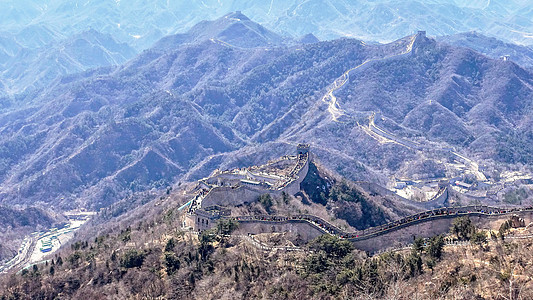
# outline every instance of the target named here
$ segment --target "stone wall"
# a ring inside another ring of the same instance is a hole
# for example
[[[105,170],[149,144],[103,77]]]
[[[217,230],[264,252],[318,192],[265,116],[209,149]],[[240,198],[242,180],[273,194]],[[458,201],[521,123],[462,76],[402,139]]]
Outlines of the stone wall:
[[[371,253],[392,248],[402,247],[411,243],[417,237],[427,238],[441,234],[448,233],[454,219],[459,216],[453,215],[442,215],[429,219],[423,219],[418,222],[412,223],[403,227],[397,227],[362,238],[358,238],[350,239],[356,248]],[[238,232],[242,234],[252,233],[251,234],[282,232],[291,232],[299,234],[304,241],[309,241],[325,233],[323,229],[310,222],[303,220],[293,219],[295,220],[279,221],[247,220],[240,220]],[[533,211],[521,211],[519,212],[497,215],[489,215],[478,213],[472,213],[468,215],[477,228],[485,230],[498,230],[502,223],[510,219],[512,215],[517,215],[525,220],[525,224],[533,223]]]
[[[286,193],[290,195],[294,195],[300,191],[300,185],[305,178],[308,172],[309,168],[309,158],[308,158],[305,164],[302,168],[298,173],[298,178],[292,182],[283,189]]]
[[[201,231],[206,230],[210,228],[214,225],[212,220],[204,216],[200,216],[196,214],[192,214],[186,213],[183,218],[183,222],[182,226],[185,228],[190,228],[195,231]]]
[[[447,233],[455,217],[445,218],[432,220],[409,226],[404,228],[392,230],[386,233],[382,233],[363,239],[356,239],[353,243],[356,248],[362,250],[372,253],[381,250],[389,248],[403,246],[412,242],[416,236],[426,238],[445,233]]]
[[[202,206],[205,207],[216,205],[223,206],[236,206],[256,201],[258,197],[262,194],[267,193],[267,190],[254,189],[250,187],[244,186],[240,186],[236,188],[228,187],[217,187],[212,189],[205,197],[202,201]]]
[[[251,233],[252,234],[268,233],[281,232],[289,232],[300,235],[301,239],[305,241],[309,241],[325,233],[319,229],[312,224],[308,222],[299,220],[291,220],[293,221],[281,222],[272,222],[264,221],[266,222],[254,221],[239,221],[239,226],[237,230],[238,233],[245,234]]]
[[[437,197],[425,202],[421,202],[421,203],[427,210],[435,208],[444,207],[449,197],[449,187],[445,187],[442,193]]]
[[[243,185],[236,188],[228,187],[215,187],[208,193],[202,201],[202,207],[213,206],[211,205],[230,206],[236,206],[256,201],[260,195],[268,193],[274,196],[279,196],[282,192],[286,192],[287,194],[294,195],[300,191],[300,185],[307,174],[309,167],[309,158],[298,173],[298,178],[281,190],[272,190],[264,189]]]
[[[448,233],[453,221],[458,216],[451,215],[440,217],[436,219],[424,221],[404,228],[392,230],[388,232],[366,238],[367,239],[355,239],[353,242],[355,247],[361,250],[367,251],[372,253],[380,250],[405,245],[411,243],[415,237],[420,237],[427,238],[441,234]],[[507,220],[514,214],[524,219],[526,224],[528,224],[533,221],[533,211],[519,212],[501,215],[485,215],[473,213],[468,216],[478,229],[489,230],[498,230],[503,222]]]

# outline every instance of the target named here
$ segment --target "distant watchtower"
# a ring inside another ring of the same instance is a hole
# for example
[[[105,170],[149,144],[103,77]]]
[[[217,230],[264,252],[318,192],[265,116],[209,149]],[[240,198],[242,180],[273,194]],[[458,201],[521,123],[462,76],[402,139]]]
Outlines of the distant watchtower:
[[[418,31],[418,33],[417,34],[422,37],[426,37],[426,31]]]
[[[310,145],[308,144],[298,144],[297,147],[297,155],[303,155],[308,153],[310,148]]]

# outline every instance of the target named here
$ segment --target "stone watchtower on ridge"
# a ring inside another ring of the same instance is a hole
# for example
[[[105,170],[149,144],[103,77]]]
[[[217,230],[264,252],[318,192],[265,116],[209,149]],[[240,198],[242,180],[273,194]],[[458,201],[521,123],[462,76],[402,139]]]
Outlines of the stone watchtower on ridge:
[[[297,147],[297,155],[303,155],[308,153],[310,149],[310,145],[308,144],[298,144]]]

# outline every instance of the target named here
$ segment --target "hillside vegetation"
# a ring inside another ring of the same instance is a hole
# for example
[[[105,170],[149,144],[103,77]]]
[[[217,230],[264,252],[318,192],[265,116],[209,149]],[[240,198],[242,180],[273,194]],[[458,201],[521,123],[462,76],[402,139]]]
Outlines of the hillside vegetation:
[[[528,240],[506,241],[500,237],[488,238],[487,233],[476,230],[467,219],[456,220],[447,239],[454,238],[471,240],[471,245],[455,246],[444,246],[444,238],[440,236],[426,240],[416,239],[411,248],[398,252],[390,252],[369,258],[365,253],[355,250],[350,242],[327,235],[314,239],[297,252],[263,251],[237,236],[229,236],[236,225],[225,221],[197,236],[179,230],[180,218],[172,202],[163,199],[158,206],[143,207],[132,212],[119,223],[100,227],[98,234],[80,237],[46,263],[0,279],[0,298],[5,299],[51,299],[59,297],[64,299],[149,298],[193,299],[201,298],[210,299],[230,298],[235,299],[324,299],[349,298],[426,299],[430,298],[503,299],[509,295],[514,299],[531,297],[533,292],[530,277],[533,271],[530,266],[531,244]],[[290,242],[290,235],[264,237],[268,243]],[[501,234],[507,235],[508,228],[501,228]]]

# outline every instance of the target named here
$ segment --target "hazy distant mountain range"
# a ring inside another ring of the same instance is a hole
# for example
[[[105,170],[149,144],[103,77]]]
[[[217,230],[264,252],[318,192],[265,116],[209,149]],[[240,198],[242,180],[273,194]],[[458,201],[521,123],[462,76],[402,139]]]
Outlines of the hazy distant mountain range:
[[[369,44],[353,39],[340,39],[318,43],[311,35],[302,40],[285,38],[250,20],[241,13],[232,13],[216,20],[201,22],[186,33],[168,36],[123,65],[98,69],[59,77],[49,86],[18,96],[5,106],[0,116],[0,201],[13,204],[45,204],[49,207],[103,207],[131,193],[206,176],[215,169],[250,165],[292,152],[295,143],[307,141],[325,165],[353,179],[380,182],[418,154],[394,143],[382,144],[366,134],[362,126],[373,112],[378,114],[377,123],[398,135],[457,149],[485,161],[501,164],[531,163],[533,74],[511,61],[490,58],[470,49],[439,42],[421,35],[408,36],[389,44]],[[336,91],[337,107],[343,114],[337,119],[324,97],[342,74],[368,60],[371,61],[351,73],[343,88]],[[115,43],[104,43],[100,35],[90,32],[86,36],[98,36],[98,44],[113,48]],[[103,56],[114,63],[119,59]]]
[[[501,40],[529,45],[533,44],[533,7],[525,0],[504,1],[500,0],[467,1],[451,0],[403,1],[334,1],[330,0],[282,1],[238,1],[234,0],[150,1],[38,1],[32,0],[14,1],[2,0],[0,16],[0,97],[10,94],[11,102],[14,96],[47,85],[60,75],[71,74],[99,67],[121,64],[143,50],[152,47],[155,42],[168,35],[184,32],[203,20],[212,20],[233,11],[241,11],[274,32],[298,40],[311,33],[322,40],[344,37],[351,37],[368,41],[389,42],[411,34],[419,30],[426,30],[430,36],[450,35],[474,30],[482,34],[496,37]],[[500,47],[495,53],[510,54]],[[465,46],[479,47],[467,42]],[[90,56],[92,61],[85,61]]]
[[[13,41],[4,46],[0,45],[0,69],[3,80],[9,88],[10,94],[19,94],[25,91],[41,88],[51,83],[60,76],[84,71],[88,69],[121,64],[134,56],[136,52],[125,43],[119,44],[108,34],[102,34],[94,30],[89,30],[73,35],[67,39],[45,45],[34,49],[30,48],[25,48]]]
[[[501,58],[507,56],[514,62],[522,66],[529,68],[533,67],[533,47],[529,46],[521,46],[511,43],[506,43],[495,38],[491,38],[475,32],[467,32],[453,35],[438,37],[437,40],[457,46],[470,48],[490,57],[495,58]]]
[[[0,15],[0,28],[13,34],[17,42],[25,47],[38,47],[92,28],[103,33],[109,33],[118,40],[133,45],[138,49],[146,48],[163,36],[184,31],[202,20],[213,19],[233,11],[241,11],[259,23],[277,32],[296,37],[312,32],[322,40],[346,36],[378,41],[391,41],[410,34],[419,29],[427,30],[430,35],[446,35],[474,30],[509,41],[532,44],[533,22],[533,8],[528,0],[477,0],[471,1],[457,0],[391,1],[380,0],[376,1],[290,0],[253,1],[239,0],[141,1],[137,0],[127,1],[38,1],[34,0],[12,1],[3,0]]]
[[[199,297],[193,286],[205,287],[205,282],[223,282],[224,295],[254,294],[250,278],[259,279],[256,292],[264,297],[292,297],[287,292],[297,287],[301,299],[301,282],[308,280],[310,290],[337,291],[360,290],[358,275],[372,276],[401,278],[391,291],[408,284],[416,264],[424,274],[419,285],[425,287],[434,270],[444,273],[445,290],[466,289],[453,278],[472,278],[445,274],[455,256],[446,254],[439,266],[433,258],[433,243],[442,244],[442,236],[429,239],[425,248],[392,255],[391,273],[374,273],[363,252],[354,252],[345,258],[320,250],[300,261],[302,251],[292,258],[304,272],[294,272],[295,262],[279,273],[268,261],[252,262],[259,252],[220,236],[214,244],[210,234],[200,235],[198,244],[178,230],[183,220],[178,206],[189,200],[191,183],[216,171],[262,164],[273,158],[294,153],[297,143],[309,143],[312,161],[298,197],[262,197],[255,203],[231,207],[232,215],[263,214],[281,215],[314,214],[344,228],[364,229],[413,214],[424,206],[439,205],[494,204],[500,207],[530,203],[533,154],[533,6],[529,0],[428,0],[417,1],[349,0],[196,0],[184,1],[56,0],[0,0],[0,229],[0,261],[11,259],[20,248],[16,269],[26,264],[34,249],[57,237],[57,226],[70,214],[85,209],[98,212],[76,235],[68,250],[57,253],[51,263],[39,264],[6,279],[7,296],[52,297],[56,295],[79,298],[101,297],[103,289],[122,299],[137,295],[160,297],[168,287],[170,298]],[[485,252],[501,248],[506,226],[516,223],[509,219],[500,230],[501,239],[485,244],[482,231],[470,230],[472,243]],[[277,243],[292,236],[297,247],[306,237],[292,232],[261,241]],[[388,233],[419,222],[410,220],[383,227]],[[282,288],[265,291],[261,282],[274,282]],[[493,277],[475,283],[476,289],[490,280],[502,281],[497,271]],[[308,276],[316,269],[329,277]],[[235,257],[243,249],[252,259]],[[402,197],[418,201],[438,199],[415,205]],[[217,226],[222,234],[232,224]],[[30,232],[50,231],[30,238]],[[278,258],[276,249],[269,257]]]

